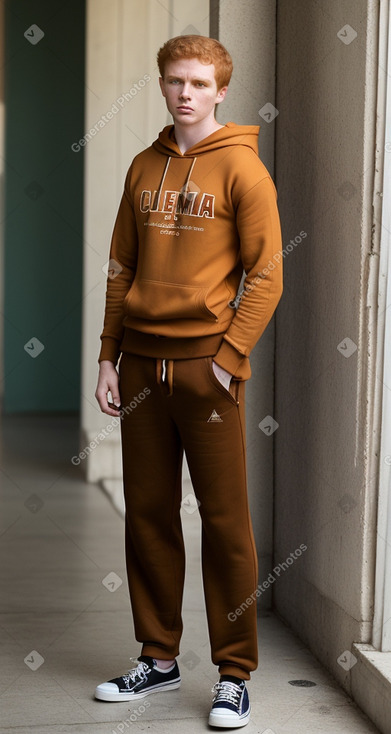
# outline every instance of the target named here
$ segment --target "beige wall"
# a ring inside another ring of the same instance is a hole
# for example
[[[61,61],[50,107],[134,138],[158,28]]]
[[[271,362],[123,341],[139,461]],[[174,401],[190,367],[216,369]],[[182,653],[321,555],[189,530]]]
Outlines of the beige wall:
[[[283,561],[303,543],[309,548],[286,569],[274,586],[274,606],[344,686],[349,688],[350,672],[338,663],[338,657],[355,642],[370,642],[373,605],[377,489],[376,476],[370,474],[373,394],[372,352],[368,325],[371,303],[369,287],[377,259],[371,248],[376,106],[378,2],[362,0],[314,3],[310,0],[280,0],[278,7],[277,109],[276,179],[284,228],[288,241],[304,230],[308,236],[285,257],[285,289],[276,320],[276,416],[279,426],[275,436],[275,564]],[[346,44],[336,34],[348,23],[358,36]]]
[[[85,224],[82,381],[80,450],[88,445],[104,427],[110,432],[112,419],[102,414],[94,397],[98,372],[99,337],[103,324],[106,277],[102,269],[108,258],[111,235],[123,188],[126,172],[134,156],[150,144],[165,125],[171,122],[159,89],[156,51],[170,37],[186,32],[197,32],[208,35],[209,17],[207,0],[187,0],[186,4],[172,0],[165,5],[151,0],[141,3],[136,0],[114,0],[108,3],[103,0],[87,0],[86,75],[86,132],[111,109],[121,95],[130,90],[147,74],[152,79],[136,93],[85,146]],[[121,477],[119,426],[114,429],[81,463],[89,481]]]

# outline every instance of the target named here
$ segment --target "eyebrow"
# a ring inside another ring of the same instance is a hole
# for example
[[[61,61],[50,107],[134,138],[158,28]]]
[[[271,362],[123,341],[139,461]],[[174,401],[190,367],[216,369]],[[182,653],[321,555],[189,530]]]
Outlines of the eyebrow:
[[[208,85],[211,83],[210,80],[198,78],[195,78],[190,81],[192,81],[201,82]],[[177,79],[181,81],[185,81],[178,75],[168,75],[166,80]]]

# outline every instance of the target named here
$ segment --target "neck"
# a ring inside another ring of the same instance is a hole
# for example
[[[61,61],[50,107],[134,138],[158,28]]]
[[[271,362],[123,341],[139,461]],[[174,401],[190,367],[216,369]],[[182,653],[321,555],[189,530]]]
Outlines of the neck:
[[[188,127],[177,122],[174,123],[175,137],[179,148],[182,154],[186,152],[191,147],[210,135],[217,130],[225,126],[220,124],[214,119],[214,118],[211,120],[204,120],[190,127]]]

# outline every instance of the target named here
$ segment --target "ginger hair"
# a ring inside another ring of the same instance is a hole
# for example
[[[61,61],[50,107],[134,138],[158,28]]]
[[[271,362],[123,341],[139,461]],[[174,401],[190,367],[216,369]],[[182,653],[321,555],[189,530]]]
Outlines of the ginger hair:
[[[218,92],[223,87],[228,86],[232,74],[233,66],[232,58],[226,49],[218,40],[204,36],[198,35],[183,35],[169,39],[159,50],[157,56],[157,61],[160,75],[164,80],[165,67],[168,62],[185,58],[197,58],[201,63],[208,64],[214,64],[215,68],[215,78]]]

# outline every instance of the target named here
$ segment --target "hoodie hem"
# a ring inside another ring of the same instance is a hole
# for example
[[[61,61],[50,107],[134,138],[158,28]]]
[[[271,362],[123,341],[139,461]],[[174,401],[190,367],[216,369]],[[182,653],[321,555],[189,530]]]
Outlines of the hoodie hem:
[[[201,337],[171,337],[148,333],[138,331],[129,327],[125,327],[121,343],[119,348],[121,352],[131,353],[149,357],[172,359],[188,359],[207,356],[214,356],[218,350],[222,342],[225,332]]]

